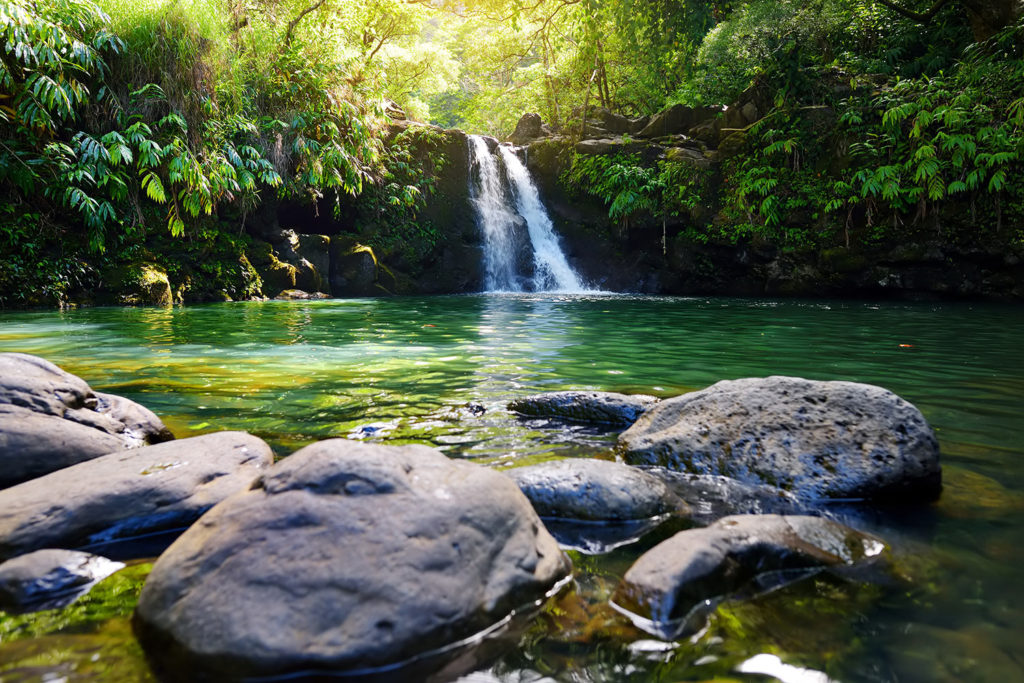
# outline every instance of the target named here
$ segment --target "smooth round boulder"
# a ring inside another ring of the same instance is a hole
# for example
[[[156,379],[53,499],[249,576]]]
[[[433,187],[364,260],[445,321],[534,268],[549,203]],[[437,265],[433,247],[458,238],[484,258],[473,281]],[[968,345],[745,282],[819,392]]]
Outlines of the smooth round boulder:
[[[220,432],[101,456],[0,491],[0,558],[7,558],[45,547],[74,548],[188,526],[216,503],[246,488],[273,460],[272,450],[262,440],[243,432]]]
[[[135,616],[137,630],[147,651],[168,665],[235,677],[277,675],[301,671],[369,672],[431,654],[486,630],[524,604],[535,604],[571,573],[571,565],[514,483],[506,475],[472,463],[452,460],[426,446],[380,446],[334,438],[304,448],[270,468],[252,488],[216,506],[182,536],[157,561],[142,591]]]
[[[157,416],[142,406],[122,397],[94,392],[84,380],[39,357],[17,353],[0,353],[0,488],[17,484],[101,455],[171,440],[173,436]]]
[[[663,481],[639,469],[615,462],[592,459],[575,458],[547,462],[505,471],[516,483],[541,517],[599,522],[616,522],[645,519],[674,512],[687,513],[686,505],[674,495]]]
[[[122,568],[125,564],[83,552],[59,549],[43,549],[0,563],[0,608],[21,612],[60,608],[68,605],[89,591],[93,585]]]
[[[868,499],[903,502],[936,500],[942,490],[938,443],[933,431],[917,408],[888,390],[872,385],[839,381],[819,381],[777,376],[720,382],[706,389],[666,400],[651,408],[619,437],[618,451],[629,464],[660,466],[689,473],[723,475],[751,484],[765,484],[787,490],[803,500],[842,499]]]
[[[828,567],[849,567],[874,563],[886,556],[887,545],[879,539],[828,519],[795,515],[741,515],[726,517],[709,526],[680,532],[645,553],[628,570],[613,597],[613,604],[631,616],[637,625],[659,636],[671,639],[699,627],[705,613],[722,599],[740,591],[761,592],[807,576],[809,572]]]
[[[643,395],[630,395],[612,392],[581,391],[550,392],[518,398],[507,404],[510,410],[524,416],[535,417],[545,417],[590,424],[624,428],[630,426],[647,410],[660,401],[657,397]]]

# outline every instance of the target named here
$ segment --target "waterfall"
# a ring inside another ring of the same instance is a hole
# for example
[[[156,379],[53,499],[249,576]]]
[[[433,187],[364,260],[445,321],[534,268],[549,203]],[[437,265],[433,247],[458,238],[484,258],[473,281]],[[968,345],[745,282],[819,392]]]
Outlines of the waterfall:
[[[485,291],[522,291],[522,286],[515,266],[517,253],[515,235],[517,218],[508,202],[495,157],[491,153],[485,140],[473,134],[470,138],[471,146],[471,197],[479,217],[484,237]],[[472,182],[472,169],[476,170],[477,182]]]
[[[508,177],[513,187],[519,213],[526,221],[534,256],[534,273],[533,282],[535,291],[551,291],[580,292],[585,289],[579,277],[570,266],[555,234],[551,220],[540,199],[539,193],[527,170],[510,147],[500,145],[499,150],[505,165]]]
[[[499,146],[499,152],[515,202],[513,207],[499,171],[497,160],[481,136],[470,136],[471,150],[471,193],[484,235],[485,289],[489,291],[527,291],[517,269],[521,243],[527,240],[516,239],[520,225],[525,221],[528,236],[528,248],[532,255],[533,276],[529,283],[531,291],[583,292],[587,290],[577,273],[570,266],[554,231],[552,222],[540,199],[539,193],[526,168],[509,146]]]

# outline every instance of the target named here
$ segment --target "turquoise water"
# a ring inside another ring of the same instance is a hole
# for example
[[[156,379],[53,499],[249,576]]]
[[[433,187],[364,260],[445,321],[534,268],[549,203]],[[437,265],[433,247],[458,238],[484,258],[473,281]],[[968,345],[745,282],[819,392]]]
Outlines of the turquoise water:
[[[912,304],[630,297],[480,296],[216,304],[172,309],[91,309],[0,314],[0,350],[36,353],[83,377],[96,389],[127,396],[155,410],[179,437],[226,429],[245,429],[268,440],[280,457],[313,440],[338,436],[387,442],[432,444],[452,456],[500,466],[552,457],[600,455],[615,436],[516,420],[502,406],[515,395],[570,388],[676,395],[725,379],[776,374],[867,382],[886,386],[917,405],[935,428],[943,451],[945,489],[941,502],[923,510],[854,515],[858,525],[890,539],[903,563],[908,583],[880,588],[820,579],[721,608],[697,640],[660,645],[605,607],[604,598],[639,552],[674,529],[663,529],[641,543],[598,558],[576,555],[579,588],[562,597],[528,628],[515,647],[473,676],[473,680],[527,681],[532,680],[766,680],[734,671],[739,662],[763,652],[843,681],[1024,680],[1024,583],[1020,569],[1024,564],[1024,309],[997,305]],[[144,680],[151,675],[126,625],[134,588],[119,591],[122,607],[85,617],[52,615],[53,625],[0,618],[0,680],[43,680],[46,675]]]

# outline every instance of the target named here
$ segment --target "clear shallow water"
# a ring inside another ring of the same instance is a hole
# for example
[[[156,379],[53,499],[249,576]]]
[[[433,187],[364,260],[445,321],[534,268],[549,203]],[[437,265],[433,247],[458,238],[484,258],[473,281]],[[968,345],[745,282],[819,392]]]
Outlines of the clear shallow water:
[[[638,553],[675,530],[663,528],[640,543],[598,558],[574,554],[580,588],[556,602],[522,634],[518,646],[466,680],[535,681],[766,679],[734,670],[745,660],[763,652],[843,681],[1024,681],[1024,395],[1024,309],[1000,306],[531,295],[219,304],[171,309],[94,309],[0,314],[0,350],[40,354],[86,379],[96,389],[125,395],[157,411],[179,437],[226,429],[246,429],[268,440],[281,457],[313,440],[336,436],[433,444],[452,456],[501,465],[559,456],[601,454],[615,437],[579,429],[551,429],[541,421],[519,422],[502,408],[512,396],[567,387],[674,395],[726,379],[777,374],[868,382],[886,386],[917,405],[935,427],[942,447],[946,487],[941,502],[925,510],[854,515],[858,525],[891,540],[910,582],[896,587],[862,586],[820,577],[749,601],[724,605],[694,641],[660,645],[608,608],[603,600]],[[0,681],[43,680],[48,676],[95,680],[146,680],[150,675],[126,623],[138,584],[127,580],[71,613],[50,614],[48,620],[0,617]]]

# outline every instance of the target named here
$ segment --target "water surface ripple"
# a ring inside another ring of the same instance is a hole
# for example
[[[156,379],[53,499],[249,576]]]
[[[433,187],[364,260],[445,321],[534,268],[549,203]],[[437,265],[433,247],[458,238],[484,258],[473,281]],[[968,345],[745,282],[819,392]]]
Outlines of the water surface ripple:
[[[604,607],[603,599],[638,553],[659,536],[599,558],[573,554],[580,586],[528,630],[516,648],[466,681],[590,681],[703,680],[721,676],[754,681],[764,677],[736,669],[761,652],[841,681],[1024,681],[1024,583],[1019,570],[1024,564],[1024,369],[1024,309],[984,304],[890,304],[613,296],[494,295],[477,296],[216,304],[174,308],[107,308],[0,314],[0,350],[36,353],[85,378],[95,389],[125,395],[155,410],[179,437],[226,429],[245,429],[268,440],[280,457],[313,440],[335,437],[432,444],[452,456],[497,465],[606,452],[615,435],[515,419],[503,406],[513,396],[558,389],[592,389],[674,395],[726,379],[777,374],[867,382],[885,386],[917,405],[936,429],[942,447],[945,485],[942,501],[924,511],[857,515],[859,525],[893,540],[911,583],[897,588],[864,588],[823,578],[719,609],[707,630],[691,641],[656,643]],[[126,614],[67,627],[56,616],[51,630],[0,617],[0,680],[86,679],[102,661],[112,676],[139,681],[151,677],[126,626]],[[72,637],[100,638],[102,645],[68,645]]]

